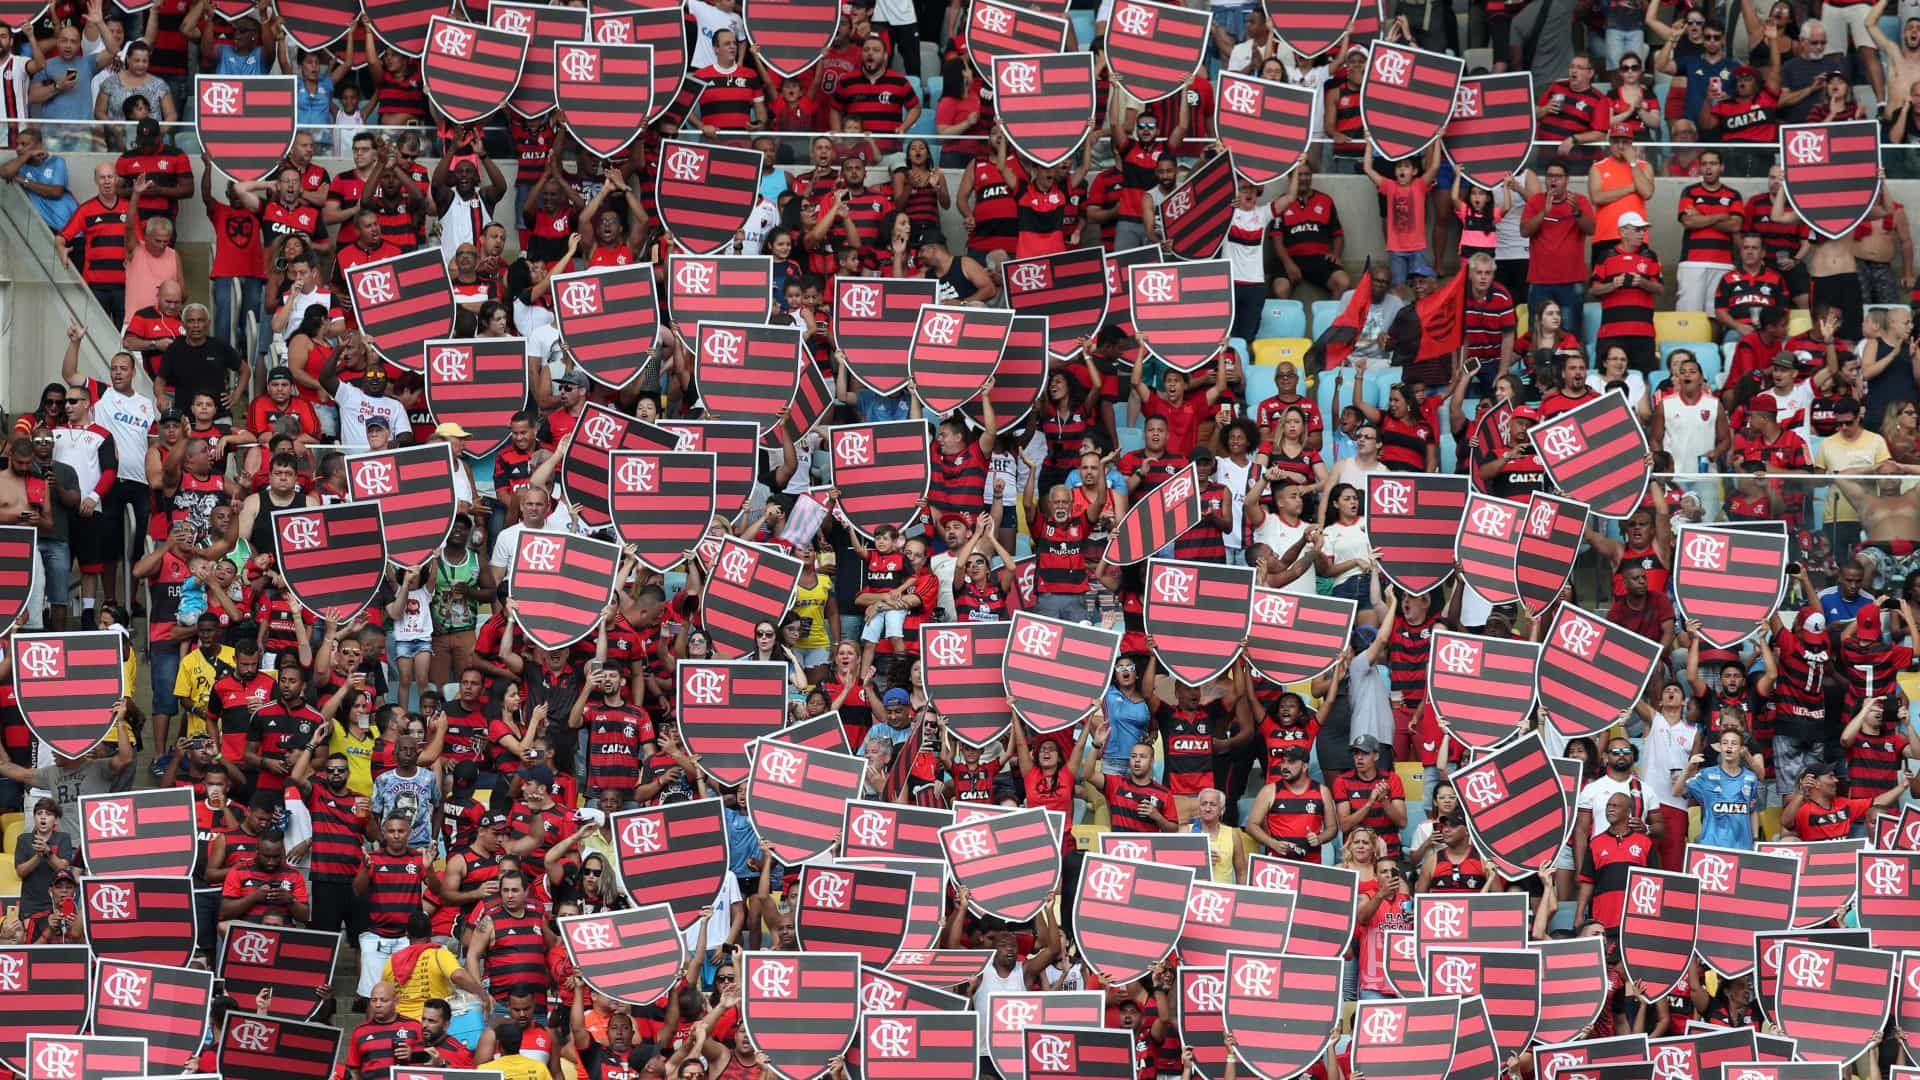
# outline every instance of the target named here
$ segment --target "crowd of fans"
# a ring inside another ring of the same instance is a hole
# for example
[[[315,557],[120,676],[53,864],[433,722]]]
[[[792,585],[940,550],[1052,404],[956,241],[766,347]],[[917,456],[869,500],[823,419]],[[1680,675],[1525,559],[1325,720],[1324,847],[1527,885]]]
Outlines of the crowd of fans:
[[[757,627],[753,657],[787,664],[795,719],[837,711],[876,798],[1039,805],[1120,831],[1205,833],[1215,880],[1244,882],[1256,853],[1351,866],[1363,890],[1348,996],[1386,993],[1385,932],[1409,927],[1413,892],[1525,891],[1535,936],[1616,932],[1628,867],[1677,867],[1688,841],[1731,847],[1862,834],[1877,810],[1913,801],[1920,736],[1908,715],[1920,562],[1912,237],[1907,212],[1885,186],[1853,236],[1822,241],[1801,224],[1768,162],[1780,123],[1880,114],[1890,144],[1919,142],[1920,14],[1882,34],[1885,5],[1594,5],[1579,12],[1589,49],[1538,93],[1541,153],[1492,191],[1467,185],[1442,158],[1373,161],[1358,112],[1365,51],[1298,57],[1257,5],[1216,1],[1210,54],[1187,91],[1142,107],[1111,82],[1095,37],[1099,132],[1068,165],[1041,169],[1010,147],[963,49],[964,5],[850,4],[831,49],[805,77],[780,80],[746,44],[735,0],[686,0],[697,89],[614,163],[576,148],[551,116],[490,131],[437,123],[416,65],[357,20],[333,51],[299,51],[269,7],[229,20],[200,0],[162,0],[140,15],[59,0],[24,32],[0,26],[0,103],[14,150],[0,177],[23,188],[122,335],[103,382],[80,371],[85,330],[72,326],[62,376],[16,421],[0,483],[0,520],[41,530],[30,629],[119,628],[140,671],[121,727],[87,759],[63,759],[37,744],[0,688],[0,807],[28,815],[11,851],[20,897],[0,936],[15,943],[81,940],[73,909],[78,798],[145,784],[193,786],[199,799],[207,940],[235,919],[347,931],[358,949],[348,1074],[386,1078],[395,1024],[413,1033],[411,1061],[528,1076],[761,1075],[736,1009],[740,949],[792,947],[790,872],[768,860],[732,793],[712,785],[676,732],[675,663],[710,656],[697,571],[623,579],[596,635],[558,652],[522,641],[503,585],[522,530],[578,527],[555,473],[583,406],[602,401],[645,419],[692,415],[691,355],[668,329],[641,378],[615,391],[591,380],[556,341],[547,282],[553,272],[667,260],[651,179],[662,137],[747,140],[768,152],[759,200],[734,245],[775,260],[769,317],[796,323],[836,395],[821,427],[766,454],[752,508],[717,528],[792,551],[805,564],[790,612]],[[830,424],[920,416],[910,391],[884,397],[859,384],[832,343],[829,308],[838,276],[930,276],[945,303],[1001,305],[1007,259],[1158,242],[1155,209],[1213,140],[1213,82],[1224,69],[1317,88],[1323,144],[1273,191],[1242,184],[1223,247],[1236,283],[1235,345],[1192,374],[1169,370],[1114,324],[1053,365],[1034,410],[1002,432],[943,418],[929,433],[931,487],[912,527],[865,541],[836,517],[805,540],[783,527],[797,499],[833,502],[819,433]],[[1614,390],[1646,429],[1658,479],[1626,522],[1596,522],[1568,599],[1661,643],[1667,654],[1634,712],[1600,737],[1550,741],[1585,767],[1572,839],[1549,874],[1505,882],[1474,847],[1447,775],[1466,758],[1428,706],[1424,675],[1435,629],[1536,637],[1542,623],[1456,586],[1405,597],[1381,576],[1362,511],[1369,474],[1460,469],[1506,498],[1551,488],[1527,431]],[[1239,662],[1208,686],[1181,686],[1158,670],[1144,626],[1141,571],[1099,561],[1125,511],[1191,462],[1203,482],[1203,521],[1171,545],[1175,558],[1256,566],[1261,585],[1359,602],[1350,648],[1309,685],[1271,686]],[[696,928],[685,984],[652,1009],[621,1006],[581,986],[547,920],[624,906],[607,818],[620,809],[711,795],[726,798],[733,875]],[[441,550],[349,622],[313,617],[274,567],[270,512],[345,498],[343,453],[434,441],[454,447],[458,511]],[[916,628],[931,621],[1006,619],[1017,609],[1123,627],[1123,652],[1101,706],[1078,729],[1041,738],[1020,726],[985,751],[953,741],[920,676]],[[345,268],[437,244],[455,282],[455,336],[525,338],[532,391],[499,452],[469,460],[464,428],[434,420],[416,376],[379,361],[342,303]],[[1745,647],[1717,651],[1676,618],[1668,588],[1679,521],[1784,520],[1794,557],[1782,612]],[[180,148],[199,72],[297,74],[299,135],[274,176],[234,185]],[[1012,928],[974,917],[956,895],[945,942],[997,950],[969,991],[1100,986],[1056,920]],[[1629,991],[1615,968],[1616,997],[1593,1032],[1679,1033],[1688,1018],[1758,1025],[1746,980],[1704,977],[1653,1001]],[[1266,363],[1270,323],[1349,296],[1363,274],[1371,295],[1349,356]],[[1138,1029],[1139,1077],[1183,1071],[1164,974],[1106,989],[1111,1021]],[[1379,190],[1385,249],[1358,250],[1315,171],[1366,175]],[[1418,303],[1465,274],[1462,348],[1421,362]],[[1463,50],[1451,4],[1403,4],[1384,32],[1430,49]],[[1674,247],[1654,250],[1650,218],[1657,176],[1684,176]],[[194,280],[174,243],[182,216],[205,216],[214,242],[207,282]],[[1525,57],[1512,0],[1484,11],[1497,71]],[[113,152],[75,192],[62,154]],[[1692,312],[1680,345],[1656,325]],[[939,93],[919,43],[940,45]],[[1063,895],[1081,858],[1069,835]],[[1032,555],[1032,596],[1014,573]]]

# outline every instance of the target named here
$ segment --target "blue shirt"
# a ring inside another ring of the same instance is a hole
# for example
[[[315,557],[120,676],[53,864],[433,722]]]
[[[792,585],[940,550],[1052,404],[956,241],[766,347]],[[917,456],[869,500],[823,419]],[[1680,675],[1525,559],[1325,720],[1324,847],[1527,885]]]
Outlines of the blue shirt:
[[[1817,598],[1819,605],[1827,620],[1829,627],[1841,622],[1853,621],[1861,608],[1874,604],[1876,599],[1863,588],[1851,601],[1843,595],[1839,586],[1832,586],[1819,593]]]
[[[215,72],[222,75],[258,75],[267,73],[265,50],[257,47],[249,54],[242,54],[233,49],[231,45],[221,44],[217,46],[218,59]]]
[[[62,194],[56,198],[49,198],[23,188],[28,198],[48,226],[56,232],[62,230],[77,208],[77,200],[67,189],[68,171],[64,158],[51,154],[40,165],[22,165],[17,174],[21,180],[61,188]]]
[[[782,169],[773,169],[760,179],[758,191],[759,196],[777,204],[780,196],[789,190],[789,181],[786,171]]]
[[[323,74],[316,79],[318,91],[308,91],[304,78],[296,78],[296,120],[299,127],[324,127],[332,125],[332,101],[334,86],[330,77]]]
[[[91,84],[97,70],[94,57],[82,51],[73,61],[67,61],[56,55],[49,57],[40,73],[32,82],[58,84],[68,70],[75,71],[77,78],[74,86],[33,107],[31,114],[36,117],[66,120],[92,120],[94,97]]]
[[[749,860],[760,858],[762,853],[758,837],[747,815],[728,807],[722,809],[728,839],[730,858],[730,870],[737,877],[753,877],[759,872],[750,865]]]
[[[1102,757],[1103,772],[1114,775],[1125,775],[1129,770],[1129,760],[1133,746],[1145,739],[1151,720],[1151,705],[1145,700],[1135,701],[1130,699],[1118,689],[1110,687],[1105,696],[1106,715],[1110,726],[1108,738]]]
[[[1758,808],[1759,782],[1757,774],[1743,767],[1738,774],[1729,774],[1716,762],[1691,778],[1686,785],[1687,794],[1702,807],[1701,828],[1697,843],[1739,850],[1752,850],[1754,840],[1750,814]]]

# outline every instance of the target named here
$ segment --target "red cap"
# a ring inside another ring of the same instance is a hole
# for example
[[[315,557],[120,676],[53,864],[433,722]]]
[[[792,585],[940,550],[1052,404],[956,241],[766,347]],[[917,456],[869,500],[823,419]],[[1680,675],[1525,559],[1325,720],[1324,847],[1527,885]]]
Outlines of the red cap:
[[[1541,418],[1539,410],[1531,405],[1519,405],[1512,408],[1510,414],[1512,418],[1538,422]]]
[[[1875,604],[1868,604],[1858,610],[1855,617],[1856,625],[1855,635],[1864,640],[1878,640],[1881,635],[1881,610]]]
[[[1612,125],[1609,130],[1609,138],[1632,138],[1634,134],[1633,127],[1629,124],[1621,123]]]

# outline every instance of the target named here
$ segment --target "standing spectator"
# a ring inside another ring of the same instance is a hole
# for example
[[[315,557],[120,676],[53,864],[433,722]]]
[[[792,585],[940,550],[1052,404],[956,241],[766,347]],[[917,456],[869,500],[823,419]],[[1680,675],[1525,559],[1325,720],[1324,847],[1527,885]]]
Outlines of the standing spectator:
[[[1506,373],[1512,363],[1517,322],[1514,301],[1510,293],[1496,281],[1496,262],[1490,254],[1478,253],[1468,261],[1469,286],[1464,300],[1462,362],[1478,366],[1479,396],[1484,397],[1490,392],[1497,375]]]
[[[125,49],[122,69],[110,75],[99,88],[94,99],[92,114],[96,121],[111,123],[124,118],[127,102],[134,98],[145,99],[149,112],[148,120],[157,118],[171,124],[178,119],[175,104],[166,80],[149,69],[154,49],[148,41],[132,41]],[[150,28],[155,21],[149,20]]]
[[[192,195],[193,181],[191,164],[186,154],[166,142],[160,124],[149,116],[137,124],[132,146],[116,160],[115,167],[123,187],[123,193],[131,192],[137,180],[146,179],[149,185],[134,196],[134,203],[142,218],[163,216],[170,220],[176,217],[180,201]]]
[[[32,827],[16,838],[13,860],[21,891],[17,917],[26,919],[52,909],[50,887],[55,875],[71,868],[77,857],[75,842],[68,832],[61,830],[61,804],[53,798],[41,798],[35,805],[32,816]]]
[[[184,292],[184,278],[178,254],[173,248],[174,226],[171,218],[157,215],[143,223],[137,214],[126,217],[124,242],[126,254],[126,304],[137,310],[151,305],[157,298],[161,284],[174,281]],[[146,176],[141,176],[134,181],[133,190],[135,206],[152,185]]]
[[[844,130],[846,120],[858,120],[862,132],[886,134],[905,131],[913,127],[922,110],[922,105],[911,83],[903,76],[887,69],[889,50],[885,39],[877,34],[870,34],[862,43],[862,66],[857,74],[840,80],[833,93],[831,119],[835,130]],[[891,140],[880,143],[884,151],[891,152],[896,148]]]
[[[1829,30],[1820,20],[1809,19],[1801,27],[1796,39],[1781,33],[1770,33],[1766,44],[1778,69],[1777,88],[1783,123],[1798,123],[1806,121],[1812,109],[1825,95],[1824,85],[1836,63],[1828,58]],[[1792,56],[1781,59],[1790,48]],[[1870,43],[1863,41],[1862,45],[1871,50]],[[1876,99],[1884,99],[1884,95],[1876,92]]]
[[[230,344],[211,336],[211,314],[204,305],[195,303],[184,306],[181,315],[182,335],[171,343],[163,353],[159,374],[155,379],[155,396],[163,410],[191,403],[196,393],[208,393],[219,405],[221,410],[216,422],[223,429],[229,427],[236,389],[250,386],[251,367]],[[237,376],[229,382],[228,372]]]
[[[1288,295],[1303,282],[1310,283],[1336,297],[1346,294],[1352,283],[1343,265],[1345,240],[1336,205],[1328,194],[1313,190],[1313,170],[1304,160],[1293,171],[1286,194],[1274,203],[1273,245],[1288,284],[1287,291],[1276,295]],[[1376,295],[1376,303],[1387,290],[1381,289]]]
[[[1719,282],[1734,261],[1734,241],[1744,224],[1744,200],[1738,192],[1721,183],[1723,164],[1719,150],[1704,150],[1698,155],[1702,178],[1682,191],[1676,216],[1685,231],[1677,274],[1676,310],[1712,313]]]
[[[1558,138],[1562,155],[1574,154],[1576,147],[1600,142],[1607,137],[1610,115],[1610,104],[1607,97],[1592,86],[1595,73],[1592,60],[1584,54],[1576,54],[1570,61],[1567,78],[1553,82],[1541,96],[1536,105],[1537,138],[1544,141]]]
[[[1353,737],[1349,745],[1354,767],[1333,779],[1330,793],[1343,835],[1362,827],[1370,829],[1384,842],[1389,857],[1398,859],[1401,848],[1401,831],[1406,825],[1405,797],[1402,782],[1397,772],[1380,770],[1379,765],[1380,741],[1373,735],[1361,734]]]
[[[125,237],[130,206],[120,196],[119,182],[113,163],[101,162],[93,170],[98,195],[77,207],[61,234],[68,261],[78,267],[83,279],[116,326],[124,320],[126,305]],[[81,250],[76,253],[71,245],[76,238],[82,240]]]
[[[1622,219],[1630,215],[1640,220],[1642,231],[1646,228],[1647,201],[1655,195],[1654,171],[1634,141],[1629,125],[1620,124],[1608,129],[1608,155],[1592,165],[1587,178],[1588,194],[1596,213],[1595,227],[1592,232],[1592,260],[1596,268],[1620,241]]]
[[[1590,200],[1569,190],[1570,168],[1565,161],[1556,159],[1545,165],[1545,188],[1530,194],[1521,213],[1520,231],[1529,240],[1528,299],[1530,310],[1538,313],[1546,302],[1558,303],[1562,313],[1564,330],[1577,340],[1581,337],[1587,268],[1585,257],[1586,237],[1594,232],[1597,220]]]
[[[182,333],[181,315],[184,304],[184,293],[180,280],[175,278],[161,282],[155,293],[154,302],[130,312],[121,342],[122,348],[139,352],[149,378],[157,377],[165,351]]]
[[[1648,223],[1639,213],[1630,212],[1617,218],[1618,240],[1603,258],[1596,258],[1588,292],[1600,300],[1602,311],[1596,346],[1603,350],[1613,344],[1625,349],[1633,369],[1645,373],[1656,369],[1653,318],[1655,297],[1665,284],[1658,255],[1641,246]],[[1602,245],[1595,243],[1596,256]]]
[[[1782,188],[1781,168],[1776,164],[1768,168],[1768,189],[1748,200],[1744,213],[1745,232],[1759,235],[1763,240],[1767,263],[1780,273],[1786,284],[1789,298],[1794,306],[1806,307],[1810,284],[1807,262],[1812,251],[1811,230],[1797,215],[1790,215],[1785,221],[1772,217],[1773,206]]]
[[[249,360],[257,360],[271,331],[263,303],[265,264],[260,216],[236,206],[235,184],[228,184],[226,201],[213,196],[213,167],[204,154],[200,196],[215,235],[214,256],[209,276],[213,304],[214,334],[239,349],[246,349],[246,315],[253,314],[257,319],[253,348],[247,352]]]
[[[1613,793],[1604,803],[1605,827],[1585,848],[1585,860],[1579,871],[1579,889],[1576,904],[1576,923],[1591,918],[1613,933],[1619,930],[1625,903],[1627,882],[1632,867],[1652,867],[1656,845],[1633,814],[1631,798],[1625,793]]]
[[[1765,238],[1757,232],[1741,232],[1739,239],[1739,263],[1721,277],[1714,298],[1714,319],[1727,340],[1739,339],[1744,343],[1746,335],[1755,334],[1769,322],[1769,312],[1777,312],[1779,317],[1770,321],[1776,332],[1784,333],[1789,298],[1787,285],[1783,276],[1766,262]],[[1733,373],[1728,371],[1728,385],[1733,381]],[[1773,344],[1776,352],[1780,338],[1776,337]]]
[[[1393,162],[1393,175],[1390,179],[1375,171],[1371,158],[1362,160],[1363,173],[1375,184],[1386,204],[1387,249],[1392,283],[1395,287],[1407,286],[1415,267],[1426,263],[1427,243],[1426,215],[1428,196],[1440,166],[1440,146],[1437,139],[1428,149],[1424,165],[1410,157]]]
[[[731,30],[716,31],[712,40],[715,62],[690,73],[703,85],[698,98],[699,128],[704,139],[713,140],[724,130],[736,141],[743,132],[764,130],[768,125],[767,84],[761,73],[759,57],[749,46],[743,45]],[[745,64],[740,53],[746,49]]]
[[[1745,174],[1754,171],[1758,163],[1771,158],[1773,145],[1777,140],[1780,106],[1784,99],[1780,95],[1780,67],[1777,56],[1762,73],[1747,64],[1735,68],[1731,93],[1723,85],[1717,90],[1709,90],[1707,103],[1697,118],[1702,135],[1727,143],[1756,148],[1737,151],[1732,162],[1736,171]]]
[[[1684,774],[1675,779],[1674,794],[1685,795],[1701,808],[1701,826],[1697,840],[1699,844],[1738,850],[1751,850],[1756,839],[1763,835],[1760,820],[1761,795],[1759,777],[1746,765],[1744,737],[1736,728],[1722,728],[1711,744],[1718,760],[1712,767],[1703,768],[1706,758],[1698,753],[1691,756]]]
[[[57,149],[93,150],[93,134],[80,123],[94,118],[95,96],[91,88],[98,70],[94,54],[84,51],[81,29],[66,24],[55,33],[53,54],[46,56],[29,90],[30,112],[34,117],[52,121],[72,121],[50,128],[48,142]],[[89,22],[88,30],[96,42],[99,37],[98,24]]]
[[[47,150],[41,129],[35,127],[21,128],[15,137],[15,157],[0,164],[0,179],[19,185],[47,226],[57,233],[64,229],[79,204],[68,189],[68,172],[65,160]],[[7,92],[5,86],[0,86],[0,95]]]

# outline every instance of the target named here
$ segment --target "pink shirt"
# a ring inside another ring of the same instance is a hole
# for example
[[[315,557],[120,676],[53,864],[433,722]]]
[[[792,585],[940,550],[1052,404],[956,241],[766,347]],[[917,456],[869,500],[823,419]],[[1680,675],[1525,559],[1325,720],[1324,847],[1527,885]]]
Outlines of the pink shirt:
[[[1393,178],[1381,179],[1378,186],[1385,198],[1387,206],[1386,228],[1389,253],[1425,252],[1427,244],[1425,215],[1428,191],[1433,187],[1430,182],[1418,177],[1411,184],[1403,185]]]
[[[167,280],[183,280],[177,251],[169,246],[162,256],[156,258],[149,253],[143,240],[129,248],[125,264],[126,282],[126,311],[130,314],[155,304],[158,287]]]

